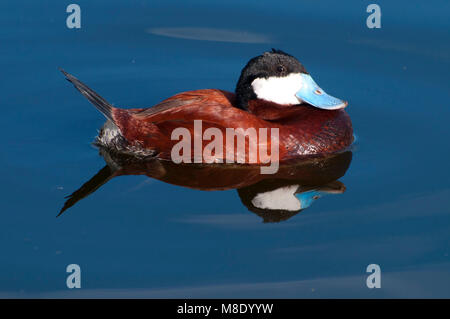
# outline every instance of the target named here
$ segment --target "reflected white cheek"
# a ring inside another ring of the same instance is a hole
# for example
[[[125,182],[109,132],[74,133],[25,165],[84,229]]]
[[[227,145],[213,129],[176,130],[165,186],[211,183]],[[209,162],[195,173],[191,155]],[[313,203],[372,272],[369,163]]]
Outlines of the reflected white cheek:
[[[301,202],[295,197],[295,193],[299,187],[299,185],[291,185],[289,186],[283,187],[270,191],[258,194],[253,198],[252,203],[255,207],[262,209],[284,210],[291,211],[297,211],[301,209]]]
[[[280,77],[258,78],[253,81],[251,85],[257,97],[257,98],[272,102],[279,104],[287,105],[291,105],[300,104],[302,101],[298,99],[295,95],[300,89],[302,85],[302,76],[298,73],[294,73],[284,77]]]

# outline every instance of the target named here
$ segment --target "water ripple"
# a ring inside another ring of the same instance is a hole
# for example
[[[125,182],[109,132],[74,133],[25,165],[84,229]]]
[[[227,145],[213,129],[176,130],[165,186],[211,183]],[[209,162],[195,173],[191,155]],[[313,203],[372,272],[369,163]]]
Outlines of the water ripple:
[[[146,30],[146,32],[151,34],[175,38],[208,41],[228,42],[243,43],[268,43],[272,41],[268,36],[251,32],[238,30],[232,30],[212,28],[192,27],[162,27],[160,28],[151,28]]]

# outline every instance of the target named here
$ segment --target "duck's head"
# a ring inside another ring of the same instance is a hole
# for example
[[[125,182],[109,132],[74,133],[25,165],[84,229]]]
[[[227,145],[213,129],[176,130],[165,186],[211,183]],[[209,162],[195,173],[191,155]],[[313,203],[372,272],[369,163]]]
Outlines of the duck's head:
[[[347,102],[332,96],[328,94],[317,85],[305,68],[296,58],[286,53],[279,50],[272,49],[272,52],[267,52],[250,60],[242,71],[236,87],[236,103],[239,108],[246,109],[249,101],[259,99],[287,106],[295,105],[306,103],[317,108],[329,110],[335,110],[347,107]]]

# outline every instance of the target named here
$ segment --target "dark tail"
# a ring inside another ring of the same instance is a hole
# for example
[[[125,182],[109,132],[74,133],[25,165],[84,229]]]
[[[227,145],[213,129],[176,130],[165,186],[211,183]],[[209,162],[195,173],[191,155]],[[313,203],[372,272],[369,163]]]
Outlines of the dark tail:
[[[99,172],[72,194],[66,197],[67,199],[63,207],[60,211],[57,217],[61,215],[64,211],[76,204],[79,201],[93,193],[99,188],[110,180],[114,175],[114,170],[107,165],[102,168]]]
[[[77,90],[82,93],[106,118],[114,122],[112,114],[113,106],[104,99],[99,95],[75,77],[68,73],[63,70],[64,69],[59,68],[60,71],[65,75],[66,79],[74,85]]]

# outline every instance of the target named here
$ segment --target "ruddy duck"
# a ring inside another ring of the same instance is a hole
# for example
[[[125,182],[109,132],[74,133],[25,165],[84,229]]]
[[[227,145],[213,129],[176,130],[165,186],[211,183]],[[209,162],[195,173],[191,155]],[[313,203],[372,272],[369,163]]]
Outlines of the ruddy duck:
[[[329,95],[317,85],[301,63],[296,58],[282,51],[274,49],[250,60],[242,71],[234,93],[216,89],[204,89],[179,93],[149,108],[122,109],[113,106],[75,77],[62,70],[66,78],[108,119],[96,140],[97,144],[112,151],[144,158],[154,157],[171,160],[171,151],[177,142],[171,138],[172,131],[180,127],[187,129],[194,137],[194,121],[202,120],[202,131],[211,128],[216,128],[225,135],[226,129],[278,129],[279,162],[305,157],[329,155],[346,149],[353,142],[353,132],[350,118],[344,110],[348,103]],[[230,151],[224,144],[222,152],[217,152],[215,162],[224,162]],[[248,158],[248,142],[245,150],[233,149],[233,156]],[[270,149],[271,139],[264,142],[266,149]],[[263,163],[258,157],[257,164]]]

